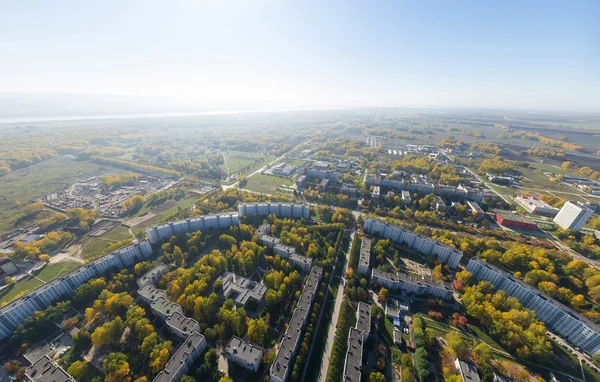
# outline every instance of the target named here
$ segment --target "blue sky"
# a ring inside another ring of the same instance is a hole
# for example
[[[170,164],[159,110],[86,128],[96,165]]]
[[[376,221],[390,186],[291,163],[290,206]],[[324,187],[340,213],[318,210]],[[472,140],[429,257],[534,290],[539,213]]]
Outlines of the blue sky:
[[[254,0],[250,1],[188,0],[148,0],[60,1],[0,0],[0,91],[164,95],[199,99],[281,101],[299,105],[398,106],[437,106],[600,111],[600,2],[596,1],[372,1]]]

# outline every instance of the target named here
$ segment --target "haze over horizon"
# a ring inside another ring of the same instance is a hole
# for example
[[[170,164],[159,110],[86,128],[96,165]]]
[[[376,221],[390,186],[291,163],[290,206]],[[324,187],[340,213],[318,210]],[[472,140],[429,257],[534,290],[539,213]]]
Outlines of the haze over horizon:
[[[141,99],[163,100],[178,110],[221,108],[238,109],[256,109],[397,106],[590,111],[600,113],[600,29],[595,21],[600,11],[600,3],[585,0],[571,4],[545,1],[484,3],[467,1],[447,2],[382,2],[374,5],[356,1],[329,1],[278,2],[269,0],[224,2],[212,1],[107,1],[100,3],[69,1],[49,2],[27,0],[16,2],[0,2],[0,41],[4,52],[0,74],[0,101],[5,109],[10,106],[5,97],[10,93],[58,93],[121,96],[137,95]]]

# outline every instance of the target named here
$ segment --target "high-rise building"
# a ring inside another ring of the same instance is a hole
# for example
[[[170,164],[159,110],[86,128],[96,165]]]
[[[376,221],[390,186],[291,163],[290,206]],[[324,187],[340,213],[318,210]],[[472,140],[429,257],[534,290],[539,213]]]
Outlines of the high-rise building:
[[[566,229],[580,230],[587,221],[593,214],[593,210],[589,208],[581,202],[577,202],[567,201],[560,210],[553,221],[561,227],[561,228]]]

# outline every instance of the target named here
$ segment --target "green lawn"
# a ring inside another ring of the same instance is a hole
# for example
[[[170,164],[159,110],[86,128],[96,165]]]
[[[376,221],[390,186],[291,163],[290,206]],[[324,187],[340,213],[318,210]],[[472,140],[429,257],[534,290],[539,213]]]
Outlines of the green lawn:
[[[529,166],[537,169],[543,171],[558,174],[568,174],[569,172],[562,170],[560,167],[549,164],[543,163],[539,163],[535,162],[533,163],[529,163]]]
[[[11,172],[0,178],[0,232],[14,228],[15,223],[22,216],[21,208],[32,200],[43,196],[51,192],[64,188],[78,180],[84,179],[94,175],[123,173],[123,171],[104,165],[95,164],[87,161],[78,161],[66,156],[60,156],[28,167]]]
[[[31,290],[43,284],[41,280],[47,282],[80,266],[80,264],[72,261],[60,261],[62,262],[48,265],[37,274],[37,276],[24,281],[19,282],[6,294],[0,298],[0,303],[9,302],[22,292]]]
[[[256,174],[248,179],[248,184],[243,188],[253,191],[266,193],[273,194],[278,192],[277,189],[279,186],[284,185],[290,186],[294,184],[294,179],[290,178],[286,178],[275,176],[260,174]]]
[[[230,173],[233,174],[243,170],[242,174],[249,174],[268,163],[276,158],[275,156],[261,153],[234,151],[225,151],[223,153],[226,159],[226,162],[229,168]],[[227,173],[227,166],[223,165],[219,166]]]

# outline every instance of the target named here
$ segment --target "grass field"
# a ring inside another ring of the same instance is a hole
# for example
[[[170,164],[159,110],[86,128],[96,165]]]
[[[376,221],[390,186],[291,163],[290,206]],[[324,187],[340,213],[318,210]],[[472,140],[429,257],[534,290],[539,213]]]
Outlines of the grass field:
[[[43,284],[43,282],[47,282],[80,266],[78,263],[71,261],[60,261],[62,262],[47,265],[44,269],[41,270],[37,276],[24,281],[19,282],[6,294],[0,298],[0,303],[9,302],[21,293],[31,290]]]
[[[290,178],[286,178],[275,176],[266,175],[260,174],[256,174],[248,179],[248,184],[243,188],[253,191],[267,193],[271,194],[279,192],[277,190],[278,186],[285,185],[290,186],[294,184],[294,180]]]
[[[227,151],[223,153],[227,162],[227,166],[224,164],[220,166],[226,173],[228,165],[230,174],[236,173],[245,168],[246,168],[244,174],[248,174],[265,165],[276,158],[274,156],[261,153],[257,153],[236,151]]]
[[[100,165],[85,161],[77,161],[69,157],[61,156],[31,166],[27,168],[14,171],[0,178],[0,232],[14,228],[14,223],[22,216],[20,208],[33,200],[49,193],[63,188],[79,180],[95,175],[123,173],[123,171],[104,165]],[[22,206],[17,206],[17,200]]]
[[[558,174],[568,174],[568,172],[557,166],[551,165],[552,164],[540,163],[535,162],[533,163],[529,163],[529,166],[537,169],[543,171]]]

